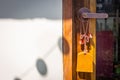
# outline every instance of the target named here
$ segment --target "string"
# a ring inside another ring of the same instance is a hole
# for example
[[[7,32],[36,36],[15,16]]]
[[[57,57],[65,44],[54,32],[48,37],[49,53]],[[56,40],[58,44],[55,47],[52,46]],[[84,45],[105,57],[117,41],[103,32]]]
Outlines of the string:
[[[84,34],[84,32],[88,31],[86,30],[85,29],[85,25],[83,24],[87,22],[88,24],[88,19],[87,21],[83,20],[80,18],[80,22],[81,24],[80,29],[80,33]]]
[[[83,39],[83,41],[81,41],[81,43],[80,44],[84,44],[84,53],[87,53],[88,50],[87,50],[87,44],[86,43],[89,42],[89,38],[91,37],[89,36],[89,31],[90,29],[89,29],[89,21],[88,20],[84,21],[80,18],[81,21],[80,23],[81,23],[81,27],[80,27],[80,38],[82,40]],[[85,25],[86,22],[86,25]],[[82,31],[82,34],[81,34]],[[84,42],[83,41],[84,41]]]
[[[82,32],[83,28],[83,25],[80,26],[80,34],[84,33]],[[82,23],[83,23],[81,17],[80,20],[81,25]]]

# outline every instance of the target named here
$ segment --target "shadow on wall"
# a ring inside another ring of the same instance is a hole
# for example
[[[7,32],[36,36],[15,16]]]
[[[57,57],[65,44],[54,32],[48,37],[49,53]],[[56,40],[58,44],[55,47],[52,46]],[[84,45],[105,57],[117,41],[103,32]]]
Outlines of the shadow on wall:
[[[41,18],[56,19],[62,19],[62,0],[1,0],[0,3],[0,13],[1,11],[0,16],[0,18],[10,18],[19,19],[34,18]]]
[[[46,75],[48,70],[47,69],[47,65],[44,60],[53,52],[51,51],[54,51],[56,47],[59,47],[59,51],[60,49],[61,53],[66,54],[68,54],[70,49],[69,45],[66,39],[62,37],[60,37],[57,42],[58,43],[52,46],[54,47],[51,47],[44,55],[42,60],[42,58],[38,58],[36,61],[36,65],[37,71],[38,71],[40,75],[45,76]],[[30,74],[29,73],[32,69],[34,66],[31,67],[31,68],[27,70],[22,74],[20,75],[24,76],[22,78],[26,76],[28,75],[26,74]],[[17,77],[15,78],[13,79],[15,80],[22,80],[21,77]],[[65,50],[63,49],[62,48],[62,44],[63,42],[66,48]],[[25,75],[23,74],[26,73]]]

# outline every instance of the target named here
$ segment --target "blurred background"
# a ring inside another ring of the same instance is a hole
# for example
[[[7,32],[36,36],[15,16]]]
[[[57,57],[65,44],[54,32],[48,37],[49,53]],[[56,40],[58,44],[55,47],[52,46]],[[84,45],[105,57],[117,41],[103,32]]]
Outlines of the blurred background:
[[[10,18],[19,19],[34,18],[41,18],[56,19],[61,19],[62,17],[62,0],[33,0],[35,1],[31,0],[0,0],[0,18]]]
[[[62,0],[0,0],[0,80],[63,80],[63,70],[61,46],[62,46]]]

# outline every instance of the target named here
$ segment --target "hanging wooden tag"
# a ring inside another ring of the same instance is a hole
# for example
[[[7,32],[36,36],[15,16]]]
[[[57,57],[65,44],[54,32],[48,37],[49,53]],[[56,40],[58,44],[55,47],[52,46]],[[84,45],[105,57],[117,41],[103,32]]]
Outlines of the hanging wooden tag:
[[[93,56],[89,54],[86,54],[86,55],[82,52],[81,52],[77,54],[77,70],[75,71],[80,72],[93,72]]]

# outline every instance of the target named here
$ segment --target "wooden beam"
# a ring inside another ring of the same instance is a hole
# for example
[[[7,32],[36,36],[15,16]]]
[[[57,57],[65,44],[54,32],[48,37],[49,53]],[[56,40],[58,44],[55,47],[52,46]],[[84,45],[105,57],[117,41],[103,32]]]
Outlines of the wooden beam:
[[[90,31],[93,35],[92,43],[92,47],[91,45],[93,52],[92,50],[93,54],[94,66],[93,68],[94,70],[92,74],[91,75],[91,80],[96,80],[96,19],[90,19]],[[90,0],[90,7],[89,8],[91,12],[95,13],[96,11],[96,0]]]
[[[72,0],[63,0],[63,47],[62,45],[63,49],[63,68],[64,80],[72,80],[72,47],[73,49],[72,44]]]

